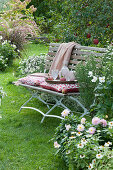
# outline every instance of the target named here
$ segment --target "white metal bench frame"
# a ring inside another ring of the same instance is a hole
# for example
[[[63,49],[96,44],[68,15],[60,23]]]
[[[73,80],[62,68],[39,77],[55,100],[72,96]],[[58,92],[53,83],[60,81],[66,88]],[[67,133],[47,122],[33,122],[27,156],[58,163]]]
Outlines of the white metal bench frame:
[[[37,86],[32,86],[20,83],[19,85],[23,86],[29,89],[30,91],[32,96],[22,105],[19,111],[20,113],[21,109],[31,109],[37,111],[42,114],[43,117],[41,121],[42,124],[46,116],[47,117],[52,117],[61,119],[65,119],[63,117],[55,115],[51,115],[49,114],[55,107],[60,106],[65,109],[69,109],[70,110],[67,106],[62,103],[62,100],[66,97],[74,101],[82,108],[84,112],[81,115],[81,117],[89,113],[87,109],[84,106],[75,96],[75,95],[79,95],[79,93],[69,93],[65,94],[50,90],[42,88],[43,87]],[[107,48],[102,48],[90,47],[78,45],[73,49],[68,68],[72,70],[74,70],[76,65],[81,61],[85,62],[86,58],[85,57],[86,55],[89,56],[93,55],[99,57],[97,56],[101,56],[106,53]],[[49,70],[50,67],[54,57],[60,44],[56,43],[51,43],[49,49],[48,55],[46,59],[46,61],[45,70]],[[38,109],[33,107],[29,107],[25,105],[34,98],[36,98],[38,99],[48,107],[48,111],[45,113]],[[42,99],[40,97],[38,93],[39,91],[42,92],[47,93],[52,95],[56,103],[50,108],[49,104],[47,103]],[[61,98],[59,100],[55,97],[58,96]],[[33,89],[35,92],[32,92]]]

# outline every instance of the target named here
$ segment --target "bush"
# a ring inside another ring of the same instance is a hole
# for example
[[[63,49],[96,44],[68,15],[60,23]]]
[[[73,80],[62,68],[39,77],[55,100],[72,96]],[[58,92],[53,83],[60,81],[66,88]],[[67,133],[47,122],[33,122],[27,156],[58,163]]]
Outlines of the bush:
[[[6,40],[4,42],[3,39],[0,43],[0,71],[4,71],[8,65],[9,66],[12,65],[13,61],[13,59],[17,57],[18,55],[18,53],[16,51],[16,47],[13,43],[12,45],[11,42]],[[1,38],[2,40],[2,37]]]
[[[40,31],[37,25],[33,19],[33,15],[32,15],[35,10],[36,12],[36,9],[33,5],[28,8],[26,8],[27,6],[30,2],[30,0],[27,0],[22,2],[19,0],[15,0],[17,1],[12,0],[11,3],[8,3],[7,6],[9,6],[9,10],[4,11],[1,15],[0,22],[0,33],[4,38],[5,39],[9,40],[17,46],[19,50],[20,49],[23,48],[23,44],[27,41],[27,38],[30,37],[36,36],[38,35]]]
[[[107,166],[110,170],[110,167],[112,170],[112,164],[108,161],[111,159],[112,161],[113,153],[112,146],[113,138],[113,121],[108,121],[108,123],[105,119],[101,119],[97,117],[95,117],[91,120],[87,120],[84,118],[81,119],[74,115],[70,114],[68,110],[65,110],[61,113],[65,118],[56,129],[55,135],[53,139],[54,141],[54,147],[57,149],[56,154],[57,154],[66,162],[67,166],[71,169],[78,169],[76,170],[85,169],[97,169],[102,168],[106,169]]]
[[[96,114],[97,115],[106,116],[107,114],[109,118],[112,118],[113,116],[113,64],[112,60],[113,56],[113,48],[109,46],[107,54],[102,57],[101,61],[100,70],[100,74],[95,75],[96,74],[92,73],[97,79],[96,82],[96,86],[94,90],[95,96],[94,102],[92,106],[91,105],[92,112],[93,110]]]
[[[93,71],[94,71],[95,75],[97,74],[98,70],[96,64],[97,66],[97,62],[95,57],[91,56],[90,57],[85,59],[87,60],[86,64],[83,64],[83,62],[80,62],[77,66],[75,72],[76,70],[76,77],[78,81],[79,85],[80,95],[82,103],[86,106],[85,107],[89,109],[91,104],[93,103],[94,99],[94,88],[96,87],[96,83],[91,81],[92,78],[89,73]]]
[[[20,65],[18,69],[20,70],[20,74],[24,75],[29,74],[36,72],[42,72],[43,73],[44,72],[45,64],[45,54],[41,54],[38,56],[29,56],[28,59],[25,59],[20,62]]]
[[[31,3],[35,5],[38,9],[36,13],[33,14],[40,17],[42,17],[42,15],[47,23],[47,24],[49,32],[52,32],[53,36],[55,36],[55,38],[60,39],[67,42],[71,41],[75,41],[83,45],[92,45],[105,46],[113,41],[112,36],[113,38],[113,32],[112,34],[113,26],[113,15],[112,11],[113,1],[107,0],[97,0],[93,1],[89,0],[80,1],[70,0],[61,1],[59,0],[54,0],[54,4],[52,0],[47,1],[47,0],[43,1],[37,0],[39,1],[33,0]],[[94,41],[94,39],[98,39],[98,41]],[[42,10],[39,9],[44,9]]]
[[[90,107],[90,105],[92,105],[95,99],[95,93],[98,93],[95,90],[95,89],[98,85],[99,88],[101,85],[103,86],[99,80],[99,76],[101,80],[102,77],[105,77],[105,80],[108,81],[113,81],[113,68],[112,57],[113,48],[109,46],[108,49],[107,53],[101,57],[97,59],[95,56],[92,56],[88,57],[85,64],[82,62],[77,65],[76,70],[76,76],[79,83],[80,88],[80,93],[81,99],[85,106],[89,109]],[[106,88],[107,88],[107,83],[106,86],[105,84]],[[99,63],[98,61],[99,59]],[[110,98],[111,100],[111,97]]]

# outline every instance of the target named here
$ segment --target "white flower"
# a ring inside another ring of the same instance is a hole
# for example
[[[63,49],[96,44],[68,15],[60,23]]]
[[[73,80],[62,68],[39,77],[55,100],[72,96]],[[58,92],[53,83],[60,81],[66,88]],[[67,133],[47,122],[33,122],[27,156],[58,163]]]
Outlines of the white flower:
[[[105,82],[105,76],[101,77],[99,77],[99,82],[101,83]]]
[[[70,115],[70,110],[69,109],[65,109],[61,114],[63,117],[68,116],[69,113]]]
[[[2,119],[2,115],[0,115],[0,119]]]
[[[113,126],[109,126],[109,129],[112,129]]]
[[[78,136],[80,136],[84,133],[78,132],[76,132],[77,137]]]
[[[109,126],[113,126],[113,121],[112,121],[108,123]]]
[[[16,45],[12,44],[11,46],[14,48],[16,48]]]
[[[94,75],[92,80],[90,81],[95,82],[97,81],[97,77],[95,76]]]
[[[71,132],[71,134],[76,134],[76,132]]]
[[[80,124],[78,124],[77,129],[79,131],[84,131],[84,127],[85,129],[84,125]]]
[[[88,166],[88,170],[91,170],[93,168],[93,164],[91,164]]]
[[[80,155],[80,158],[84,158],[86,156],[84,155]]]
[[[66,154],[70,154],[70,150],[68,150],[67,149]]]
[[[100,145],[102,146],[99,146],[99,149],[102,150],[104,149],[104,146]]]
[[[102,159],[103,155],[99,154],[97,154],[96,157],[98,159]]]
[[[71,136],[71,137],[68,138],[70,139],[75,139],[76,137],[75,136]]]
[[[91,134],[84,135],[88,138],[92,137],[92,134]],[[88,132],[89,132],[89,131],[88,130]]]
[[[82,144],[86,145],[87,144],[87,140],[84,138],[82,138],[81,141]]]
[[[65,125],[67,132],[71,127],[70,123],[69,125]]]
[[[54,147],[57,148],[61,147],[60,146],[56,140],[54,143]]]
[[[85,124],[86,119],[84,118],[81,119],[81,124]]]
[[[112,145],[112,142],[109,142],[109,141],[103,145],[106,147],[110,147],[108,146]]]
[[[0,36],[0,40],[2,40],[2,38],[4,37]]]
[[[93,72],[91,71],[88,72],[89,77],[92,77],[93,76]]]
[[[96,162],[96,159],[93,159],[92,162],[93,166]]]
[[[77,145],[77,148],[83,148],[85,146],[81,143]]]
[[[20,52],[19,48],[18,50],[17,48],[17,52]]]

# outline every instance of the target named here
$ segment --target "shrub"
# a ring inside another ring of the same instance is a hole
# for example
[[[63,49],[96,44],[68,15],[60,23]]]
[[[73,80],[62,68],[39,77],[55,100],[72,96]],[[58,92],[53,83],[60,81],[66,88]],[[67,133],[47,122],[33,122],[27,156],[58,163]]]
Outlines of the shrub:
[[[45,62],[45,54],[41,54],[38,56],[29,56],[28,59],[21,60],[20,65],[18,69],[20,70],[20,74],[27,75],[25,74],[30,74],[36,72],[42,72],[43,73],[44,72]]]
[[[95,73],[91,73],[97,78],[96,82],[96,86],[94,90],[95,98],[92,106],[91,107],[92,111],[93,111],[98,115],[104,116],[108,115],[109,118],[112,118],[113,114],[113,64],[112,60],[113,56],[113,48],[111,47],[109,47],[106,55],[102,56],[101,61],[101,63],[99,71],[100,71],[99,75],[95,75]]]
[[[36,12],[36,9],[33,5],[28,8],[26,8],[27,6],[30,2],[30,0],[27,0],[22,2],[19,0],[15,0],[17,1],[12,0],[11,3],[8,3],[9,8],[10,9],[5,11],[1,14],[0,23],[0,33],[4,38],[9,40],[13,43],[19,48],[22,48],[24,43],[25,43],[28,37],[37,36],[38,33],[40,32],[37,26],[37,25],[33,19],[33,15],[32,15],[35,10]]]
[[[16,47],[13,43],[12,45],[11,42],[6,40],[4,41],[3,42],[2,37],[0,37],[1,38],[0,47],[0,71],[6,70],[5,69],[6,67],[12,65],[13,61],[13,59],[17,57],[18,55],[18,53],[16,51]]]
[[[66,162],[67,166],[71,169],[79,169],[77,170],[84,169],[95,169],[104,168],[108,167],[112,169],[113,167],[111,167],[112,165],[109,161],[113,156],[112,144],[113,140],[112,138],[113,136],[113,121],[111,121],[107,122],[105,119],[101,119],[97,117],[95,117],[91,120],[87,120],[84,118],[81,119],[71,114],[66,110],[65,110],[61,113],[65,118],[56,129],[55,135],[53,139],[54,141],[54,147],[57,149],[56,154],[57,154]]]
[[[83,62],[80,62],[77,66],[75,72],[76,70],[76,77],[78,81],[79,85],[80,95],[82,103],[86,106],[85,107],[89,109],[91,104],[93,103],[94,99],[94,88],[96,87],[96,83],[91,81],[92,77],[90,76],[90,72],[94,71],[95,75],[97,74],[98,70],[96,64],[97,66],[97,62],[95,57],[91,56],[88,59],[87,57],[87,61],[84,65]]]
[[[90,105],[92,105],[94,101],[95,97],[95,93],[98,93],[95,90],[95,89],[97,85],[99,89],[101,84],[100,85],[99,77],[105,77],[106,81],[113,81],[113,66],[112,59],[113,55],[112,54],[113,50],[112,46],[108,46],[108,48],[107,53],[99,58],[99,63],[95,56],[92,56],[88,57],[85,64],[82,63],[84,62],[79,63],[76,68],[76,76],[79,83],[80,89],[80,93],[81,99],[84,104],[87,108],[90,108]],[[107,88],[107,83],[106,86],[105,84],[106,88]],[[102,86],[101,88],[103,88]],[[102,85],[103,87],[103,84]],[[111,97],[110,98],[111,100]]]

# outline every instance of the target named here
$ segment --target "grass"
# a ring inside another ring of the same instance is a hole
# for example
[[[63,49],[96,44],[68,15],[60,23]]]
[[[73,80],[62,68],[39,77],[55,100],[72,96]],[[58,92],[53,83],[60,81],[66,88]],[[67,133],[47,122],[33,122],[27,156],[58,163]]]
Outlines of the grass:
[[[2,117],[0,120],[0,170],[66,170],[66,168],[62,161],[54,156],[55,150],[53,146],[53,141],[50,141],[54,134],[54,129],[59,125],[60,121],[59,119],[51,118],[46,118],[43,124],[40,123],[42,116],[41,114],[35,111],[31,110],[24,109],[19,113],[19,109],[21,106],[30,96],[29,92],[23,87],[14,85],[10,82],[17,80],[13,73],[17,68],[19,60],[15,60],[13,67],[9,68],[6,72],[0,73],[0,84],[3,88],[7,95],[3,98],[2,102],[2,106],[0,110]],[[47,46],[41,45],[37,45],[29,44],[27,47],[27,55],[38,54],[42,52],[46,53],[48,48]],[[38,108],[38,107],[43,110],[48,110],[45,106],[36,99],[30,102],[31,107],[33,105]],[[56,109],[54,114],[60,114],[60,109]]]

